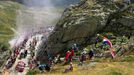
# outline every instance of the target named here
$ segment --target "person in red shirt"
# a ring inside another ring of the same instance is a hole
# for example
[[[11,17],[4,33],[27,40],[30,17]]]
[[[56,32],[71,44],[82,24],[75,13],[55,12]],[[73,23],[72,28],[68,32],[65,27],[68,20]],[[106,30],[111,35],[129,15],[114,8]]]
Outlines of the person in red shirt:
[[[68,51],[67,50],[65,58],[66,62],[68,62],[70,57],[71,53],[72,52]]]
[[[17,48],[16,53],[17,57],[19,54],[19,50]]]
[[[69,52],[71,52],[70,56],[70,60],[71,62],[74,55],[74,49],[70,49],[72,50]]]
[[[71,49],[71,56],[74,56],[74,49]]]

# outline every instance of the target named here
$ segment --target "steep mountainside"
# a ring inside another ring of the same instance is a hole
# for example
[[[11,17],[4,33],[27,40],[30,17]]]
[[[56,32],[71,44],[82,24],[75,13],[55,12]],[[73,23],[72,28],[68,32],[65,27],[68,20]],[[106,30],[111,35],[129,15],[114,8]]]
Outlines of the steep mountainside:
[[[42,47],[38,53],[38,58],[39,56],[40,60],[46,60],[46,51],[51,55],[61,52],[63,53],[65,51],[74,43],[76,43],[83,47],[89,44],[91,44],[96,40],[92,38],[98,33],[105,32],[112,32],[117,35],[124,35],[129,36],[134,35],[134,7],[133,3],[132,3],[128,5],[124,3],[112,2],[110,1],[112,0],[107,1],[103,0],[96,0],[96,2],[95,2],[92,0],[83,0],[82,2],[75,6],[73,6],[65,10],[59,22],[58,22],[54,31],[50,36],[47,42],[47,44],[45,43]]]

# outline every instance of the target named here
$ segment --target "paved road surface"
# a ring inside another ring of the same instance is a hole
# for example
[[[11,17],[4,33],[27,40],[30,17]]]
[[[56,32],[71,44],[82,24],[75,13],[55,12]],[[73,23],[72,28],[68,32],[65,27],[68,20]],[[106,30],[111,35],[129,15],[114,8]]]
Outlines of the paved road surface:
[[[26,49],[24,50],[28,50],[28,52],[27,57],[20,60],[19,58],[18,60],[19,56],[18,54],[18,58],[17,56],[16,60],[14,64],[9,70],[5,70],[1,73],[4,73],[1,75],[26,75],[26,74],[28,71],[29,70],[28,65],[29,58],[31,57],[30,54],[31,50],[30,52],[30,43],[34,41],[33,38],[36,36],[32,36],[34,37],[30,37],[26,43],[26,44],[24,49],[22,49],[21,48],[20,53],[25,51],[23,50]],[[17,64],[19,61],[23,61],[26,65],[25,69],[24,70],[22,73],[16,71],[15,68]],[[38,43],[43,40],[40,39],[42,38],[42,33],[41,35],[37,35],[36,37],[41,40],[38,40],[37,39],[37,43]],[[37,51],[39,46],[40,48],[40,43],[39,45],[35,46],[35,49],[37,46]]]
[[[30,53],[28,53],[27,57],[23,59],[19,60],[17,57],[16,61],[12,67],[13,68],[8,69],[10,70],[5,70],[3,73],[3,75],[26,75],[27,72],[29,68],[28,67],[28,61],[30,57]],[[17,72],[15,69],[16,66],[19,61],[24,61],[22,62],[26,63],[26,66],[23,72]]]

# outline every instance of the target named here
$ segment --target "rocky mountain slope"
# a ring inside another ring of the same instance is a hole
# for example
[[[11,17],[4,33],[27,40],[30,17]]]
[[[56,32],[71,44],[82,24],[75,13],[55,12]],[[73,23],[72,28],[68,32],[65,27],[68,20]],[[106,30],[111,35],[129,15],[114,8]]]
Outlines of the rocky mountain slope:
[[[54,54],[61,52],[63,53],[64,52],[74,43],[75,43],[79,44],[81,48],[90,44],[94,43],[95,39],[93,38],[97,33],[106,32],[112,32],[117,35],[123,35],[130,36],[134,35],[134,7],[133,3],[132,3],[128,5],[124,3],[116,2],[107,1],[103,0],[96,0],[96,2],[95,2],[92,0],[83,0],[82,2],[76,5],[66,9],[63,14],[60,20],[57,24],[55,29],[51,35],[50,36],[47,42],[43,45],[38,53],[38,57],[39,57],[41,61],[46,60],[47,56],[45,55],[46,51],[51,55]]]

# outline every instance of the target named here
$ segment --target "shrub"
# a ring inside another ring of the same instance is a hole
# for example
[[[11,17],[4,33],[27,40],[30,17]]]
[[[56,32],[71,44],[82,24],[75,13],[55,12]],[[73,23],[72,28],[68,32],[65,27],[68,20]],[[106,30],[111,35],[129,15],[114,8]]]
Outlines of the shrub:
[[[122,75],[122,73],[117,70],[110,70],[112,71],[107,74],[108,75]]]
[[[121,61],[122,61],[125,62],[123,61],[131,62],[129,61],[134,61],[134,55],[130,55],[123,57]]]
[[[27,74],[25,75],[36,75],[36,71],[34,70],[29,70]]]
[[[0,51],[3,51],[1,52],[9,50],[9,44],[5,43],[0,43]]]

